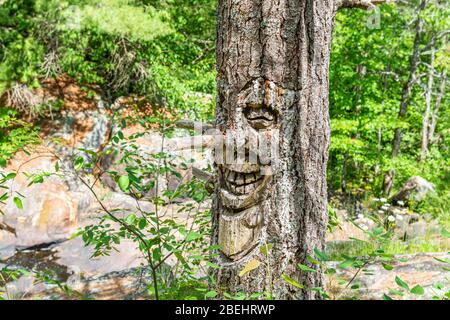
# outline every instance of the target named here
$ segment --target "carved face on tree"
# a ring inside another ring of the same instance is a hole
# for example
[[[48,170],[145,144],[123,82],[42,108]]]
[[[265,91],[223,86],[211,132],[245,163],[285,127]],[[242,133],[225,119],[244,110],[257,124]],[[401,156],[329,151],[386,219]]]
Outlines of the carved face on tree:
[[[282,120],[283,110],[286,105],[286,96],[283,89],[276,87],[274,83],[260,78],[251,82],[235,96],[229,96],[227,90],[218,90],[225,112],[222,131],[224,135],[224,153],[216,158],[219,174],[219,202],[224,209],[219,218],[219,243],[224,254],[232,260],[236,260],[244,256],[258,245],[260,231],[264,224],[264,217],[262,208],[264,200],[270,191],[270,180],[277,169],[278,143],[278,129]]]

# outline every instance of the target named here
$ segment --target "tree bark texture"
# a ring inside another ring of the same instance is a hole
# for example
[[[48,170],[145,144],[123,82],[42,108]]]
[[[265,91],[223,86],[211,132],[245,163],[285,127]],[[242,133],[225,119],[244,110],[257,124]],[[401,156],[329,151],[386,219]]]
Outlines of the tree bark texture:
[[[320,299],[320,293],[312,288],[323,287],[323,273],[318,263],[314,261],[315,249],[323,251],[327,221],[327,201],[326,168],[330,138],[330,126],[328,106],[330,51],[334,16],[340,7],[371,8],[383,0],[219,0],[217,19],[217,86],[216,125],[223,140],[227,141],[223,150],[216,147],[216,163],[217,179],[213,204],[213,228],[212,243],[220,248],[215,260],[219,268],[212,269],[212,275],[216,280],[215,287],[219,293],[265,293],[276,299]],[[244,162],[228,161],[228,155],[244,155]],[[312,268],[317,272],[302,271],[298,267],[299,262]],[[272,143],[269,148],[261,148],[268,140]],[[305,287],[300,290],[291,279]],[[233,143],[227,143],[230,136]]]
[[[313,255],[314,247],[323,251],[327,219],[326,163],[330,138],[330,126],[328,110],[328,74],[332,29],[336,3],[329,0],[219,0],[217,40],[217,125],[225,136],[230,128],[236,132],[238,143],[248,149],[250,142],[239,133],[261,134],[260,130],[279,130],[278,164],[270,163],[272,174],[261,173],[264,165],[259,151],[257,164],[231,165],[226,163],[217,165],[219,180],[216,187],[213,209],[214,223],[213,243],[222,246],[216,262],[221,268],[215,271],[218,289],[222,292],[259,292],[272,293],[275,299],[315,299],[319,297],[316,291],[298,289],[282,279],[282,275],[286,275],[308,288],[323,287],[322,274],[317,265],[306,260],[307,255]],[[261,265],[243,276],[238,274],[252,260],[257,260]],[[260,181],[254,185],[249,184],[239,185],[239,179],[245,179],[254,174]],[[296,267],[299,262],[319,270],[316,272],[302,272]],[[268,255],[260,251],[266,244],[270,249]]]

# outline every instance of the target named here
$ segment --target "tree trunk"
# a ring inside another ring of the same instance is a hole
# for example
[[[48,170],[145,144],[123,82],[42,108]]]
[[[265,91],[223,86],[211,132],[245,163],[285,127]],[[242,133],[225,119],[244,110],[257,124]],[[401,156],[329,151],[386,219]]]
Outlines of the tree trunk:
[[[420,51],[419,49],[422,37],[422,32],[424,20],[421,16],[422,11],[424,10],[427,2],[427,0],[422,0],[419,6],[419,9],[417,13],[416,27],[416,31],[413,50],[410,62],[410,68],[409,77],[403,89],[402,97],[400,106],[399,115],[398,114],[399,119],[403,119],[406,115],[413,86],[417,81],[417,70],[419,66],[420,62]],[[395,158],[400,151],[401,135],[401,128],[397,128],[395,131],[394,137],[392,145],[392,157]]]
[[[435,104],[431,117],[431,122],[430,127],[428,131],[428,144],[431,145],[434,141],[434,135],[438,119],[438,116],[443,97],[444,97],[446,89],[446,77],[444,73],[442,73],[440,79],[440,85],[435,102]]]
[[[227,142],[224,153],[216,147],[216,170],[219,178],[215,188],[212,243],[221,246],[215,261],[221,268],[212,270],[219,293],[266,293],[277,299],[316,299],[320,297],[317,291],[307,289],[323,286],[323,275],[319,266],[308,261],[307,255],[313,256],[315,248],[323,251],[327,219],[326,167],[330,133],[328,106],[328,74],[333,18],[340,1],[322,0],[220,0],[217,19],[217,126]],[[306,286],[301,290],[281,279],[285,275]],[[318,272],[303,272],[296,267],[299,262],[314,268]],[[229,161],[237,154],[246,157],[243,161]],[[272,140],[272,149],[263,148],[268,141]],[[351,1],[344,1],[347,7]],[[354,1],[360,6],[362,1]]]
[[[435,71],[434,69],[435,53],[436,51],[434,37],[433,37],[431,45],[430,62],[428,73],[428,80],[426,89],[425,94],[425,111],[423,115],[422,123],[421,138],[421,155],[420,157],[421,161],[424,161],[427,155],[428,151],[428,141],[429,143],[428,134],[430,124],[429,120],[430,120],[431,107],[432,99],[432,95],[434,80],[434,75]]]
[[[420,62],[420,45],[422,37],[423,21],[421,14],[425,7],[428,0],[421,0],[417,14],[415,26],[415,37],[413,49],[410,60],[410,67],[408,79],[403,88],[398,117],[401,121],[405,118],[407,111],[412,90],[414,85],[417,81],[417,72]],[[383,182],[383,193],[388,197],[390,193],[393,185],[395,174],[395,169],[390,169],[385,174]],[[396,158],[400,151],[402,133],[401,128],[395,128],[394,137],[392,143],[392,158]]]

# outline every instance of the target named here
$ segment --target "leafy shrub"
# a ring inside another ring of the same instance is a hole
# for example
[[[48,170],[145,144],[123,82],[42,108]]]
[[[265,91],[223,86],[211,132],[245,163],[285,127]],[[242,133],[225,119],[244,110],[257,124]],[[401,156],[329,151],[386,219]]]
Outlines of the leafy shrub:
[[[17,111],[7,108],[0,108],[0,167],[6,166],[7,162],[17,151],[25,148],[29,143],[37,143],[38,141],[37,129],[30,123],[17,118]]]

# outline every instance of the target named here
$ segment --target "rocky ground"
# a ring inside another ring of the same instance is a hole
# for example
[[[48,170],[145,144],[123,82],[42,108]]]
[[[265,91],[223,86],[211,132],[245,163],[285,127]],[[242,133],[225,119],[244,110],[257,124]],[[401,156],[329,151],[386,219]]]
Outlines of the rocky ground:
[[[145,285],[148,281],[148,276],[138,271],[142,261],[139,252],[132,242],[124,241],[108,256],[92,258],[92,248],[86,247],[81,239],[71,237],[80,228],[93,223],[102,214],[100,206],[88,189],[78,181],[71,166],[77,149],[82,148],[96,151],[104,147],[115,128],[109,119],[112,110],[130,114],[134,112],[126,105],[126,99],[120,99],[110,106],[95,96],[89,103],[82,104],[83,108],[66,108],[60,112],[60,116],[52,119],[52,125],[46,127],[41,144],[33,148],[31,155],[20,151],[3,171],[18,173],[17,178],[8,185],[12,192],[18,192],[24,196],[23,209],[19,210],[11,200],[0,208],[5,214],[0,216],[0,268],[4,266],[56,271],[58,281],[67,282],[75,292],[97,299],[128,299],[145,298]],[[395,264],[395,271],[387,271],[378,264],[366,266],[373,271],[371,275],[362,273],[354,279],[360,284],[359,295],[365,299],[378,299],[394,285],[395,274],[399,274],[411,284],[420,283],[426,287],[426,294],[420,298],[430,298],[435,294],[432,286],[437,283],[444,284],[443,290],[449,290],[448,272],[442,269],[442,263],[433,258],[448,259],[449,255],[445,252],[409,255],[407,262]],[[341,221],[341,226],[327,236],[328,243],[346,242],[352,237],[362,239],[366,236],[362,230],[373,227],[371,220],[362,213],[338,210],[338,217]],[[423,217],[412,214],[400,206],[385,209],[395,218],[399,237],[406,235],[409,239],[431,232],[438,232],[439,226]],[[44,299],[65,297],[52,285],[35,282],[31,274],[7,285],[7,298],[31,298]],[[108,209],[121,208],[120,214],[137,206],[136,199],[120,191],[113,181],[101,180],[94,189]],[[194,158],[197,167],[204,168],[210,163],[208,152],[197,151],[186,154],[183,146],[190,145],[192,138],[182,129],[172,138],[164,142],[167,150],[181,156]],[[143,155],[160,151],[163,139],[157,131],[144,132],[137,125],[124,130],[125,136],[142,131],[143,135],[136,141]],[[337,275],[327,278],[329,289],[337,297],[347,297],[353,294],[338,284],[340,280],[351,278],[355,270],[340,270]],[[57,161],[61,164],[65,175],[47,177],[43,183],[28,186],[29,181],[23,173],[34,173],[53,170]],[[87,100],[77,94],[79,88],[71,88],[65,98],[76,106],[78,100]],[[181,221],[187,217],[177,214],[175,203],[169,210]],[[160,184],[169,187],[180,182],[162,179]],[[108,169],[123,170],[120,166],[110,161]],[[141,201],[138,205],[151,209],[151,203]],[[184,179],[188,179],[193,175],[188,171]],[[399,298],[418,298],[409,296]]]

